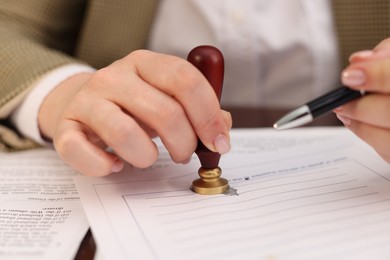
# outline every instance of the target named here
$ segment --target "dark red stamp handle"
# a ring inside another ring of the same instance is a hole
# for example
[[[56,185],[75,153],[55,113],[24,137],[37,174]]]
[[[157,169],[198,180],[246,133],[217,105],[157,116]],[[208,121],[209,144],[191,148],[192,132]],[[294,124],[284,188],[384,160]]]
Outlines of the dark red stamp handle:
[[[219,100],[220,100],[222,92],[223,79],[224,75],[224,59],[222,54],[220,50],[212,46],[204,45],[194,48],[188,55],[187,60],[200,70],[209,82],[213,88]],[[218,167],[219,162],[221,154],[213,152],[208,149],[199,141],[196,151],[195,151],[198,157],[203,168],[207,168],[209,169]]]

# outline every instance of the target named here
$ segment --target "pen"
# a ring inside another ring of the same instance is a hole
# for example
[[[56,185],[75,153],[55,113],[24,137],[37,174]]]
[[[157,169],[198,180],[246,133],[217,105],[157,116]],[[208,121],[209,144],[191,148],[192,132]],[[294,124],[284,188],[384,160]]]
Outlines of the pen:
[[[274,123],[273,127],[278,130],[288,129],[304,125],[323,115],[344,104],[362,96],[366,93],[363,91],[353,90],[347,87],[342,86],[311,101],[299,107],[288,113]]]

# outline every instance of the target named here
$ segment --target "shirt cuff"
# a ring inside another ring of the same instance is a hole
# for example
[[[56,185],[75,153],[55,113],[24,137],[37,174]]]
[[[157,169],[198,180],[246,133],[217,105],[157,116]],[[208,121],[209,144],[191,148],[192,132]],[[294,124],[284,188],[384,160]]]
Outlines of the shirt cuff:
[[[54,88],[67,79],[75,75],[82,73],[88,73],[95,72],[94,68],[85,65],[77,64],[70,64],[55,69],[44,75],[35,82],[32,87],[33,87],[24,100],[14,111],[11,115],[11,121],[21,134],[31,139],[40,144],[44,145],[48,143],[41,136],[38,123],[38,115],[40,107],[46,97]]]

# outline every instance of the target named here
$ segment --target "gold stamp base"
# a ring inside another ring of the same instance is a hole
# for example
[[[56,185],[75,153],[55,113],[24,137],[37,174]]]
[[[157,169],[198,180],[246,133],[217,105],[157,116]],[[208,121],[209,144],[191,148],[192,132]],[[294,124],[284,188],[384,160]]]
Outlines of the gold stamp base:
[[[201,178],[194,180],[191,189],[195,192],[199,194],[206,195],[212,195],[225,193],[228,189],[229,187],[228,182],[225,178],[220,178],[221,174],[221,170],[220,167],[215,168],[211,169],[206,169],[201,167],[198,172],[198,173]]]

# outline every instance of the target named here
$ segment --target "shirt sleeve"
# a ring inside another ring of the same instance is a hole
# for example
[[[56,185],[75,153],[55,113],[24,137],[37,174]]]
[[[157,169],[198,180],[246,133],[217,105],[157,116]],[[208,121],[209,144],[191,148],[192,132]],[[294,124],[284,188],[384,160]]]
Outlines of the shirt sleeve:
[[[14,111],[11,115],[11,121],[19,132],[23,135],[42,145],[46,145],[47,143],[41,136],[38,124],[38,113],[41,105],[45,98],[54,88],[67,79],[75,75],[86,72],[90,73],[95,71],[95,69],[86,65],[78,64],[69,64],[53,70],[44,75],[33,84],[33,90],[29,92],[29,93],[24,100]]]

